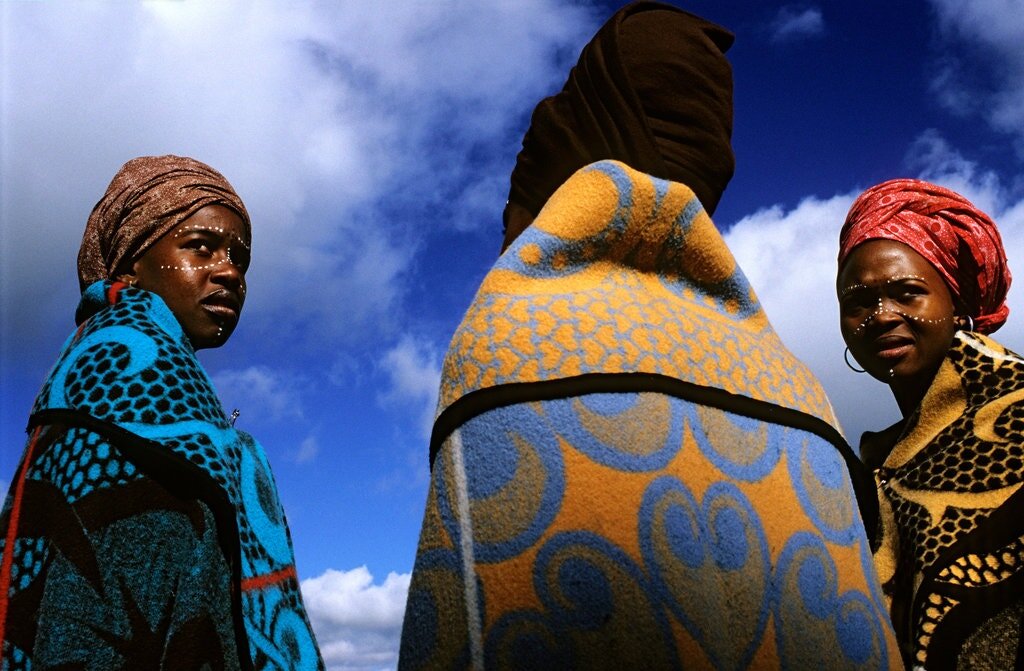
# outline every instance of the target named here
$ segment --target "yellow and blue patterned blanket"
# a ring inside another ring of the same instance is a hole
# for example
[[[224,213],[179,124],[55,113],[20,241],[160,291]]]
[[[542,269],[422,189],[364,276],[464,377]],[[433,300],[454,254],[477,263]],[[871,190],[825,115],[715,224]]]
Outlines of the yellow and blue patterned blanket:
[[[982,334],[958,332],[931,386],[877,474],[881,506],[880,543],[874,557],[908,666],[931,669],[1018,669],[1024,667],[1024,363],[1024,358]]]
[[[620,163],[603,161],[580,170],[554,194],[531,227],[505,252],[488,275],[453,338],[443,369],[439,408],[431,444],[432,478],[403,628],[400,668],[581,668],[899,668],[900,663],[874,570],[847,463],[854,457],[836,429],[832,410],[817,380],[781,343],[717,230],[689,188],[637,172]]]

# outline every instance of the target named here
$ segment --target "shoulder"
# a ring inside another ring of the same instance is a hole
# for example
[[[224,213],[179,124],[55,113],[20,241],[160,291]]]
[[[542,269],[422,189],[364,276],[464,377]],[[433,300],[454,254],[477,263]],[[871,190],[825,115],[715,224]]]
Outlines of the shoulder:
[[[196,358],[176,319],[158,295],[118,283],[100,282],[89,287],[83,295],[77,316],[81,320],[78,328],[68,341],[43,387],[33,410],[65,408],[83,411],[95,417],[121,424],[164,424],[191,419],[205,420],[226,428],[226,418],[208,377]]]

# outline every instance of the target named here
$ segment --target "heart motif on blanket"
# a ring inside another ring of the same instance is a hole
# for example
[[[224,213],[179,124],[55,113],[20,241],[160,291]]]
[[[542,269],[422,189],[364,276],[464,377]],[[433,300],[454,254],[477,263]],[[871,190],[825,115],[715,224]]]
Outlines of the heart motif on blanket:
[[[684,483],[671,476],[656,479],[647,489],[640,512],[640,544],[645,563],[660,599],[698,643],[717,669],[745,668],[761,643],[769,613],[769,582],[771,573],[768,549],[762,524],[752,505],[737,487],[727,482],[714,483],[709,487],[700,504]]]

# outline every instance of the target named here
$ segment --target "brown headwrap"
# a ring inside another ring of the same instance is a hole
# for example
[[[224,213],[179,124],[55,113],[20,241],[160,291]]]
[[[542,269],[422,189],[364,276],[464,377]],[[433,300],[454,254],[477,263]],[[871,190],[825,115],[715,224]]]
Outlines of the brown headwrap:
[[[840,235],[839,268],[857,245],[876,239],[892,240],[909,246],[935,267],[946,282],[952,293],[966,308],[976,331],[987,334],[995,331],[1006,321],[1009,311],[1005,301],[1011,280],[1001,236],[991,219],[960,194],[929,182],[913,179],[894,179],[869,188],[856,199],[848,214]]]
[[[167,155],[155,157],[139,157],[126,162],[114,177],[104,195],[94,207],[87,223],[78,257],[78,274],[82,290],[97,280],[107,279],[124,270],[166,233],[205,206],[219,204],[234,210],[244,222],[246,243],[250,242],[251,230],[249,217],[243,203],[226,179],[217,171],[205,164],[192,158]]]
[[[537,105],[512,174],[509,199],[536,215],[550,196],[577,169],[600,159],[616,159],[651,175],[683,183],[692,188],[709,214],[713,212],[734,170],[734,157],[730,142],[732,126],[732,69],[724,54],[733,42],[733,35],[724,28],[669,5],[653,2],[634,2],[617,11],[584,48],[562,91]]]

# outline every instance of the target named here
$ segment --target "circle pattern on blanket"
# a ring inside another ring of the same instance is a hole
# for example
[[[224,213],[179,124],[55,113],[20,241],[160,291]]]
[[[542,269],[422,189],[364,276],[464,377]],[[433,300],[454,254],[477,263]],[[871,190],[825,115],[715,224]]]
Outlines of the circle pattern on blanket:
[[[688,415],[693,436],[702,453],[720,470],[729,477],[748,482],[757,482],[774,470],[782,453],[782,427],[732,413],[690,404]]]
[[[469,446],[462,455],[473,537],[475,561],[484,563],[500,561],[516,555],[530,547],[547,529],[558,512],[565,488],[564,466],[557,438],[536,408],[529,409],[525,418],[519,406],[493,409],[467,422],[460,430],[462,444]],[[461,536],[457,513],[460,476],[454,472],[454,464],[447,457],[443,462],[445,476],[436,481],[444,485],[437,498],[449,534],[455,539]],[[442,449],[446,451],[456,449],[450,437]]]
[[[684,420],[681,403],[669,397],[656,393],[629,394],[599,393],[575,398],[547,401],[543,405],[545,415],[562,439],[597,462],[619,470],[637,472],[663,469],[681,448]]]
[[[277,565],[286,565],[291,563],[291,552],[284,524],[284,515],[277,503],[278,499],[269,468],[262,453],[257,454],[251,440],[242,440],[240,477],[242,501],[246,516],[254,532],[254,540],[258,541],[259,546]],[[264,571],[272,569],[273,565],[259,568]]]
[[[817,531],[830,541],[844,546],[853,544],[862,537],[863,527],[846,465],[839,452],[828,442],[812,434],[794,429],[786,429],[790,434],[786,441],[787,463],[793,487],[802,508],[814,523]]]
[[[557,635],[572,644],[572,658],[575,668],[603,668],[610,659],[629,659],[638,668],[669,669],[678,667],[673,637],[662,607],[651,600],[652,588],[642,569],[621,549],[602,537],[591,532],[575,531],[557,533],[539,549],[534,571],[534,587],[543,606],[545,616]]]

